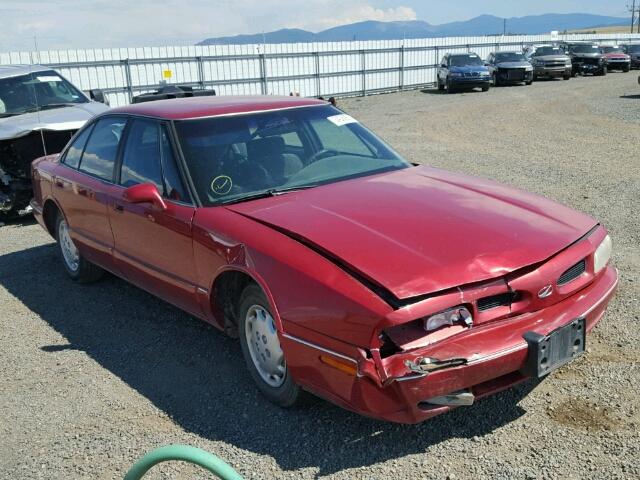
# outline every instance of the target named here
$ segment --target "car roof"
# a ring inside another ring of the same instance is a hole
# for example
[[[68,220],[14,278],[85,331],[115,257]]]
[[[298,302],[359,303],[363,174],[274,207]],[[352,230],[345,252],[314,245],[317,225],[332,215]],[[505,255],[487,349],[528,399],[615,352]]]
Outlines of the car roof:
[[[501,54],[520,54],[523,52],[514,50],[512,51],[501,51],[491,52],[496,55]]]
[[[33,72],[46,71],[52,70],[52,68],[40,65],[17,64],[19,65],[0,65],[0,79],[4,78],[8,78],[18,76],[26,75]]]
[[[112,109],[108,113],[116,113],[138,115],[170,120],[180,120],[275,110],[279,110],[299,107],[321,105],[329,105],[326,101],[300,97],[282,96],[254,95],[256,96],[218,96],[192,97],[145,102]]]

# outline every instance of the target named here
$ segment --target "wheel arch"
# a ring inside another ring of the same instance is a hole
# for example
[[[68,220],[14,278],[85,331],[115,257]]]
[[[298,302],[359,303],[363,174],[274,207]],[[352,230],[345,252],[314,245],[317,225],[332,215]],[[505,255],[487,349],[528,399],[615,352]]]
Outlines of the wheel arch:
[[[48,198],[45,202],[43,206],[42,217],[43,215],[43,221],[48,232],[55,240],[57,237],[55,229],[56,225],[55,224],[58,213],[64,215],[60,207],[54,199]]]
[[[258,274],[245,267],[236,265],[230,265],[221,269],[213,279],[210,290],[210,301],[213,314],[228,335],[234,338],[238,337],[238,327],[237,308],[243,291],[249,284],[255,284],[262,290],[266,297],[279,331],[283,333],[283,326],[273,296],[264,279]]]

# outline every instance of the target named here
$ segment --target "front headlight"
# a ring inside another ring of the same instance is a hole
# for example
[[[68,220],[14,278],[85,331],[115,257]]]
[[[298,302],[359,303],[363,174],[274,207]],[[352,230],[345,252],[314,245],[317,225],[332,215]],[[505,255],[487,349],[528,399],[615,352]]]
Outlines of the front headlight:
[[[444,326],[449,326],[457,324],[461,324],[470,327],[473,325],[473,320],[472,315],[466,307],[462,306],[458,306],[430,316],[424,320],[424,329],[429,332],[436,330]]]
[[[571,66],[572,64],[572,63],[571,59],[566,59],[565,61],[565,65],[567,66]]]
[[[594,257],[594,273],[596,274],[606,267],[609,262],[611,256],[612,250],[612,241],[609,235],[607,235],[598,247],[595,252]]]
[[[459,77],[463,76],[463,74],[459,72],[451,72],[450,75],[452,77]]]
[[[527,66],[526,65],[525,69],[528,73],[529,72],[533,70],[533,66]]]
[[[481,76],[485,76],[486,77],[490,76],[490,75],[489,71],[481,71],[480,74]]]

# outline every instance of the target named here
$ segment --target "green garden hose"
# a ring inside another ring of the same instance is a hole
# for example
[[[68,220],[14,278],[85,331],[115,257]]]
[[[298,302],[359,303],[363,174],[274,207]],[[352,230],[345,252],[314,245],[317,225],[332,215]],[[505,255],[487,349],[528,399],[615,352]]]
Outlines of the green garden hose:
[[[167,461],[182,461],[194,464],[204,468],[218,477],[223,480],[243,480],[241,476],[232,468],[227,464],[214,455],[198,448],[184,445],[170,445],[158,448],[148,453],[134,464],[124,477],[124,480],[139,480],[154,466],[159,463]]]

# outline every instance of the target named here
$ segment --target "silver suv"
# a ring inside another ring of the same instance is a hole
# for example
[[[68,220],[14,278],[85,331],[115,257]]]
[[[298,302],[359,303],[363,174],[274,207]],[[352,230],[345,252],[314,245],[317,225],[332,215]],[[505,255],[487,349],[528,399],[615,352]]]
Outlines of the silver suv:
[[[535,80],[541,77],[554,78],[561,77],[565,80],[569,80],[572,75],[572,63],[571,59],[560,46],[549,44],[543,45],[532,45],[525,47],[524,54],[534,67],[533,78]]]

